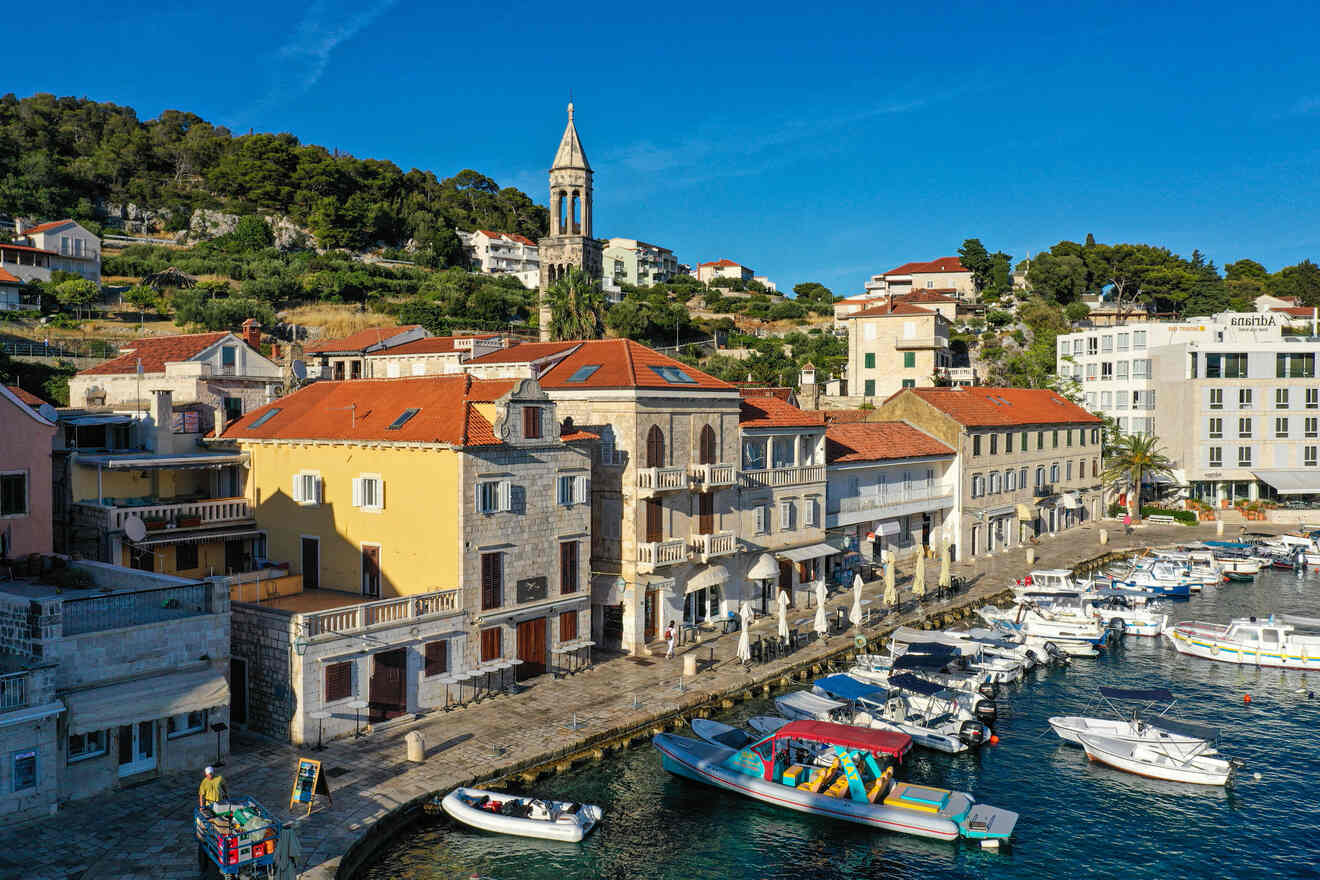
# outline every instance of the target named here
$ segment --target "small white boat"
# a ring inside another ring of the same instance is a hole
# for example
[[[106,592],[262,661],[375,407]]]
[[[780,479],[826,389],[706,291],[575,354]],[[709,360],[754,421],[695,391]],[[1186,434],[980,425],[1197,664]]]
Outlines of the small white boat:
[[[891,676],[888,687],[881,687],[844,674],[827,676],[813,682],[813,694],[798,693],[805,697],[818,696],[848,707],[836,717],[821,717],[794,714],[797,706],[790,701],[799,694],[788,694],[775,699],[777,705],[788,717],[808,717],[814,720],[833,720],[854,725],[905,733],[918,745],[951,754],[960,753],[987,742],[992,732],[986,725],[958,707],[953,693],[937,685],[905,673]]]
[[[1089,759],[1134,774],[1162,780],[1207,785],[1226,785],[1238,766],[1235,762],[1211,756],[1202,751],[1185,756],[1175,756],[1166,746],[1146,741],[1124,741],[1102,736],[1083,734],[1078,738]]]
[[[1173,757],[1186,757],[1196,754],[1215,754],[1213,747],[1219,737],[1218,729],[1204,725],[1168,718],[1165,713],[1171,710],[1177,699],[1166,688],[1128,689],[1101,686],[1098,690],[1100,698],[1118,718],[1103,718],[1080,716],[1053,716],[1047,720],[1055,733],[1065,741],[1080,745],[1082,736],[1100,736],[1124,742],[1134,742],[1161,745]],[[1146,714],[1151,709],[1162,704],[1163,708],[1158,714]]]
[[[929,646],[951,649],[965,659],[967,668],[985,677],[986,681],[997,683],[1012,683],[1021,680],[1026,665],[1018,659],[992,654],[983,646],[971,641],[949,637],[938,631],[929,632],[900,627],[892,635],[890,642],[891,655],[899,656],[911,650],[920,653],[929,653]]]
[[[1266,619],[1252,617],[1235,619],[1226,625],[1194,621],[1180,622],[1166,630],[1165,634],[1179,653],[1233,664],[1296,669],[1320,669],[1320,619],[1283,615],[1276,619],[1273,615]],[[1317,631],[1305,635],[1296,631],[1299,626]]]
[[[748,721],[748,726],[762,735],[771,735],[788,723],[788,719],[781,716],[753,716]]]
[[[545,800],[471,788],[460,787],[446,795],[441,803],[444,810],[457,821],[482,830],[505,834],[569,842],[580,842],[602,818],[602,809],[594,805]]]
[[[693,718],[689,723],[695,735],[712,744],[736,750],[740,750],[750,743],[759,738],[730,725],[709,719],[699,718]]]

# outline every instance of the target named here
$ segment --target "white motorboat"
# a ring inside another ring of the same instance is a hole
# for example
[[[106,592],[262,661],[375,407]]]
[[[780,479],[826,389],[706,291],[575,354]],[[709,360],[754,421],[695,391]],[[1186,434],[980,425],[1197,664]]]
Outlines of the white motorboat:
[[[1067,643],[1077,642],[1086,643],[1098,650],[1114,637],[1111,632],[1096,619],[1055,613],[1035,602],[1019,600],[1019,604],[1003,609],[988,604],[977,610],[980,617],[993,625],[1002,625],[1026,634],[1053,641],[1062,648]],[[1055,594],[1062,599],[1075,594]]]
[[[1223,569],[1214,560],[1212,555],[1207,551],[1177,550],[1154,551],[1154,560],[1159,561],[1169,561],[1182,568],[1183,576],[1194,582],[1199,581],[1202,586],[1216,586],[1224,581]]]
[[[1226,625],[1195,621],[1180,622],[1167,629],[1165,634],[1179,653],[1232,664],[1297,669],[1320,669],[1320,619],[1287,615],[1271,616],[1265,620],[1254,617],[1234,619]],[[1298,627],[1314,632],[1298,633]]]
[[[1203,586],[1201,581],[1186,577],[1182,567],[1170,561],[1154,561],[1148,565],[1135,563],[1125,575],[1114,575],[1112,582],[1114,586],[1131,587],[1153,590],[1167,596],[1186,597],[1192,592],[1199,592]]]
[[[741,749],[759,737],[755,737],[745,731],[730,725],[710,719],[700,718],[691,718],[690,726],[694,733],[702,739],[712,744],[736,750]]]
[[[831,675],[813,682],[813,694],[845,705],[849,716],[844,723],[905,733],[918,745],[948,753],[959,753],[989,741],[990,729],[959,706],[954,694],[937,685],[906,673],[892,676],[886,688],[846,675]],[[795,717],[789,713],[793,706],[779,706],[785,714]],[[819,718],[815,720],[840,720],[836,718]]]
[[[762,735],[770,735],[774,733],[789,720],[781,716],[753,716],[748,721],[748,726]]]
[[[1193,750],[1193,754],[1182,756],[1173,754],[1168,746],[1146,740],[1127,741],[1083,733],[1078,738],[1089,759],[1136,775],[1171,781],[1207,785],[1225,785],[1236,770],[1236,762],[1211,756],[1202,751]]]
[[[1262,539],[1261,544],[1276,551],[1289,560],[1310,566],[1320,566],[1320,549],[1314,540],[1308,537],[1284,534],[1273,538]]]
[[[950,637],[939,631],[929,632],[900,627],[892,635],[890,643],[891,654],[898,656],[913,650],[919,653],[928,653],[928,646],[937,646],[951,649],[966,660],[967,668],[984,676],[987,681],[998,683],[1009,683],[1019,681],[1024,673],[1024,663],[1018,659],[996,655],[976,642]]]
[[[976,635],[990,634],[992,637],[1017,642],[1054,658],[1056,662],[1067,663],[1071,657],[1096,657],[1099,652],[1097,646],[1089,642],[1062,640],[1058,641],[1044,637],[1026,633],[1008,622],[980,615],[989,628],[970,628],[969,633]],[[985,606],[993,609],[995,606]]]
[[[512,835],[578,843],[603,817],[599,806],[514,796],[507,793],[460,787],[447,794],[441,803],[444,810],[457,821],[482,830]]]
[[[1167,624],[1169,616],[1164,603],[1135,605],[1131,594],[1138,591],[1118,589],[1097,589],[1062,601],[1047,604],[1053,610],[1068,610],[1081,617],[1090,617],[1107,624],[1110,629],[1124,634],[1151,637],[1160,635]]]
[[[1107,687],[1098,688],[1100,698],[1118,718],[1101,718],[1082,716],[1054,716],[1047,719],[1050,726],[1062,740],[1080,745],[1080,736],[1099,736],[1126,742],[1158,743],[1166,747],[1175,756],[1184,757],[1194,754],[1214,754],[1213,745],[1218,741],[1219,732],[1216,728],[1165,717],[1176,702],[1174,695],[1165,688],[1131,689]],[[1157,706],[1162,706],[1161,712],[1151,715],[1146,713]]]
[[[987,723],[993,723],[997,716],[996,700],[1000,690],[998,683],[987,680],[984,675],[967,668],[966,661],[955,650],[933,645],[940,652],[922,653],[910,651],[898,657],[882,655],[859,655],[848,674],[866,681],[886,686],[892,673],[913,672],[954,692],[959,706]]]
[[[933,642],[957,648],[965,654],[978,651],[983,657],[1004,659],[1017,664],[1024,671],[1028,671],[1045,662],[1049,662],[1050,658],[1023,644],[989,636],[975,637],[968,632],[948,630],[944,631],[923,631],[900,625],[892,634],[892,641],[907,644]]]

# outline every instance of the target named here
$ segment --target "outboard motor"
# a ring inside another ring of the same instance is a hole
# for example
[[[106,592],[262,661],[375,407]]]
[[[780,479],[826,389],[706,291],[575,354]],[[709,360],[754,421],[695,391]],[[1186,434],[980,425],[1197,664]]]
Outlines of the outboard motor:
[[[997,706],[994,700],[982,698],[975,702],[973,708],[973,714],[984,723],[988,725],[993,724],[997,719]]]
[[[983,681],[977,687],[977,692],[992,702],[998,698],[1000,692],[999,683],[992,681]]]
[[[961,742],[969,746],[978,746],[983,744],[987,738],[985,734],[986,728],[984,724],[969,720],[963,722],[959,728],[958,737]]]
[[[1033,649],[1027,648],[1025,652],[1028,667],[1030,668],[1041,664],[1040,658]]]
[[[1109,633],[1112,641],[1116,641],[1125,634],[1126,628],[1125,620],[1115,617],[1110,620],[1108,624]]]
[[[1057,663],[1065,662],[1065,657],[1056,644],[1051,641],[1046,641],[1043,646],[1045,652],[1052,662]]]

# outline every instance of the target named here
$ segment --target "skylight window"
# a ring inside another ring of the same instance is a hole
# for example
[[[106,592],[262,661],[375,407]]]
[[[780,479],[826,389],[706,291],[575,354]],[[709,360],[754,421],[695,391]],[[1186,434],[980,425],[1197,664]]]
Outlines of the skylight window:
[[[590,364],[579,367],[566,381],[566,383],[581,383],[586,381],[600,368],[601,364]]]
[[[678,367],[672,366],[659,366],[651,365],[650,369],[667,382],[674,384],[696,384],[696,380],[691,377],[684,371]]]
[[[387,426],[386,430],[395,430],[399,429],[417,414],[421,410],[418,408],[407,408],[394,421]]]
[[[247,429],[252,430],[260,427],[276,415],[281,412],[281,408],[272,408],[263,414],[249,425]]]

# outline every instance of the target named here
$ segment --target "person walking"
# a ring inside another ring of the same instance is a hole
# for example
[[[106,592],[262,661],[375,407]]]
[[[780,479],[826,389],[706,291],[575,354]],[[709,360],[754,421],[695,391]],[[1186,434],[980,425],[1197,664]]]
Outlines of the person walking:
[[[1123,519],[1123,523],[1125,530],[1125,534],[1131,534],[1132,530],[1131,525],[1132,519],[1130,513],[1125,513]]]
[[[665,631],[664,636],[667,646],[666,660],[673,658],[675,649],[676,637],[675,621],[671,620]]]
[[[223,776],[216,774],[213,766],[206,766],[204,772],[204,777],[199,786],[198,793],[198,807],[207,807],[228,796],[227,787]]]

